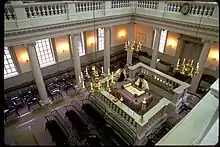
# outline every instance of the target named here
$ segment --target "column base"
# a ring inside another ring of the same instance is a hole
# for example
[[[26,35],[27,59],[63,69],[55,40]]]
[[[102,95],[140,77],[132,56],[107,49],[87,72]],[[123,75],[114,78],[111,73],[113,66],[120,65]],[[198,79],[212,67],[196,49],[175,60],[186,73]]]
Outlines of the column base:
[[[41,105],[43,106],[48,104],[52,102],[49,98],[45,100],[40,100]]]

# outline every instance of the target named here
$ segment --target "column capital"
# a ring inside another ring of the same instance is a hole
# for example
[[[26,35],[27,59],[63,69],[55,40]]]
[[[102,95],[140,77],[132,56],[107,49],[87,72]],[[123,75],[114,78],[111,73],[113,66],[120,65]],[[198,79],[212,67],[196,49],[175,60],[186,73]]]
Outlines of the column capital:
[[[105,27],[104,30],[111,30],[111,27]]]
[[[163,30],[161,28],[157,28],[153,27],[153,30],[157,30],[158,31]]]
[[[31,47],[35,47],[36,43],[37,42],[30,42],[32,43],[22,44],[25,48],[29,49]]]
[[[80,36],[80,33],[76,33],[74,34],[70,34],[71,37],[75,37]]]
[[[206,43],[210,43],[210,44],[214,41],[207,39],[203,38],[202,37],[201,42],[205,44]]]

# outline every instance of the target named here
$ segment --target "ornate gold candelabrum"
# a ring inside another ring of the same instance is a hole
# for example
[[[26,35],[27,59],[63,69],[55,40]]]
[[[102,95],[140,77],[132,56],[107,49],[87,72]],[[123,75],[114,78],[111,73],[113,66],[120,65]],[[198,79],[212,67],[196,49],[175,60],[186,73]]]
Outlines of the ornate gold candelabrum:
[[[139,41],[139,43],[136,43],[134,40],[133,42],[127,41],[129,42],[125,42],[125,48],[124,46],[125,50],[126,51],[135,52],[133,51],[138,52],[142,50],[142,45]]]
[[[184,58],[182,63],[180,63],[180,59],[178,59],[175,69],[175,71],[179,72],[180,74],[185,75],[192,78],[194,76],[198,74],[199,73],[198,69],[199,71],[199,64],[198,62],[196,68],[193,67],[193,60],[189,61],[191,60],[186,61],[186,59]]]
[[[92,67],[94,78],[94,79],[90,84],[90,88],[91,86],[90,91],[93,92],[95,91],[93,90],[98,91],[101,89],[101,84],[99,76],[98,71],[95,70],[95,67]]]

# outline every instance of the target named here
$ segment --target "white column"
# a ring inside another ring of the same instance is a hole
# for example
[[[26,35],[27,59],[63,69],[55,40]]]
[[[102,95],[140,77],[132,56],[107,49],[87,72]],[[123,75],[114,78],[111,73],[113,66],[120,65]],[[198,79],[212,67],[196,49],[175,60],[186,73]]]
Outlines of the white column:
[[[105,28],[104,31],[105,29],[104,36],[104,71],[107,75],[108,73],[108,69],[110,69],[110,50],[111,46],[110,37],[110,28]]]
[[[130,43],[131,45],[133,43],[134,39],[134,25],[132,22],[129,26],[129,33],[128,40]],[[127,52],[127,64],[128,66],[132,65],[132,51],[131,53],[129,49]]]
[[[152,49],[153,49],[152,58],[151,57],[151,62],[150,66],[153,68],[156,68],[156,62],[158,55],[159,46],[160,38],[160,29],[155,29],[154,41]]]
[[[81,41],[80,37],[80,33],[76,34],[71,35],[71,41],[72,45],[71,50],[73,57],[74,69],[76,81],[76,82],[78,85],[80,81],[79,78],[81,75],[81,67],[80,58],[78,50],[78,42]]]
[[[39,63],[38,62],[37,54],[35,48],[35,43],[30,43],[23,45],[26,49],[27,47],[28,56],[29,54],[29,59],[31,64],[33,77],[35,81],[37,88],[38,91],[40,96],[41,102],[43,104],[49,103],[50,101],[50,99],[48,97],[45,86],[42,75]]]
[[[197,89],[198,85],[204,70],[206,61],[209,53],[212,42],[209,40],[205,40],[204,43],[202,50],[200,54],[199,61],[198,59],[199,67],[199,74],[194,76],[192,79],[190,89],[189,88],[190,92],[195,93]]]

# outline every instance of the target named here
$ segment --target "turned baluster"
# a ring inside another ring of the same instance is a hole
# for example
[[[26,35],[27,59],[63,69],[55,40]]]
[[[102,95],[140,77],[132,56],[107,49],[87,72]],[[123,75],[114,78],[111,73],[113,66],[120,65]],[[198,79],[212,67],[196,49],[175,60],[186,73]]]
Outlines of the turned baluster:
[[[195,14],[196,15],[200,14],[199,13],[199,5],[196,5]]]
[[[177,5],[179,4],[174,4],[174,6],[173,11],[176,12],[177,12]]]
[[[87,5],[89,11],[92,10],[91,7],[90,2],[88,2]]]
[[[42,10],[42,16],[46,16],[45,9],[44,11],[45,7],[46,6],[41,6]]]
[[[81,3],[82,12],[85,12],[86,10],[85,3]]]
[[[191,12],[189,12],[193,15],[195,12],[195,5],[193,5],[191,9]]]
[[[208,9],[207,11],[208,7],[206,5],[205,6],[204,10],[203,15],[207,16],[207,15]]]
[[[78,3],[78,12],[81,12],[81,3]]]
[[[55,5],[54,3],[54,10],[55,14],[54,12],[55,15],[58,14],[57,7],[56,3]]]
[[[203,13],[204,7],[202,6],[200,6],[199,13],[199,15],[203,15]]]
[[[61,4],[56,5],[58,6],[58,13],[61,14]]]
[[[32,5],[33,13],[34,18],[37,14],[35,8],[37,7],[33,6]]]
[[[9,9],[10,8],[6,8],[6,13],[8,17],[6,18],[9,20],[12,18],[11,13]]]
[[[210,5],[208,12],[208,16],[211,16],[212,14],[212,9],[213,9]]]
[[[177,9],[176,9],[178,13],[180,10],[180,4],[177,4]]]
[[[32,16],[31,6],[29,6],[28,9],[29,18],[33,17]]]
[[[171,11],[174,11],[174,5],[175,4],[171,3],[171,8],[170,6]]]
[[[8,19],[7,18],[7,16],[6,11],[8,10],[4,9],[4,20]]]
[[[49,8],[49,5],[45,5],[46,9],[46,12],[47,16],[51,15]]]
[[[62,13],[66,13],[65,8],[66,5],[64,5],[66,4],[62,5]]]
[[[168,3],[167,6],[167,11],[170,11],[170,3]]]
[[[41,6],[36,6],[36,11],[38,16],[41,16],[40,7]]]

